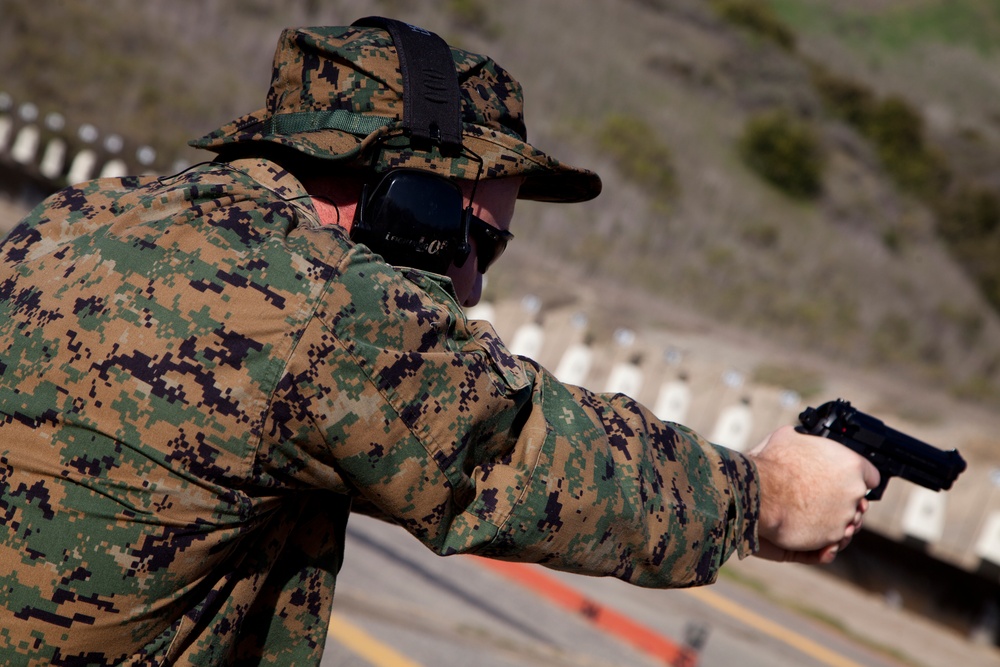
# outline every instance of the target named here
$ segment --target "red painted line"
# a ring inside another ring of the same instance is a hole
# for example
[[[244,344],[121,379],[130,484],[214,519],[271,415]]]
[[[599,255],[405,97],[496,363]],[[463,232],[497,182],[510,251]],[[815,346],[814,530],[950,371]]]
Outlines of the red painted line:
[[[696,667],[698,655],[695,651],[674,641],[618,612],[587,597],[545,572],[541,566],[474,557],[480,565],[531,590],[551,602],[571,612],[582,616],[596,627],[672,667]]]

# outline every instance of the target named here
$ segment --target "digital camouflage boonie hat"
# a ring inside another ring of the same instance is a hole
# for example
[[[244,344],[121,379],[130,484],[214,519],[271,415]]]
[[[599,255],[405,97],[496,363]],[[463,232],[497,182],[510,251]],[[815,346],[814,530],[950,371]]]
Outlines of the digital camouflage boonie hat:
[[[403,78],[395,45],[389,33],[379,27],[330,27],[292,28],[282,31],[274,60],[271,83],[265,108],[238,119],[189,144],[218,152],[227,146],[255,142],[268,142],[289,147],[306,155],[347,165],[370,166],[379,172],[398,167],[415,167],[458,178],[474,178],[480,166],[466,155],[445,155],[433,145],[414,146],[403,132]],[[592,199],[601,192],[601,180],[594,172],[565,165],[527,143],[523,114],[522,86],[491,58],[450,47],[459,83],[462,146],[482,158],[484,179],[521,175],[525,180],[517,196],[522,199],[557,202],[577,202]]]

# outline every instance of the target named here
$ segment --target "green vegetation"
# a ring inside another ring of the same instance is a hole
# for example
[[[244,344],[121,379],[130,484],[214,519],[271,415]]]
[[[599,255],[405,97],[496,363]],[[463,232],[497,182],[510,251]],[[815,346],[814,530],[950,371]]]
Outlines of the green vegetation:
[[[599,147],[613,157],[618,168],[627,179],[636,183],[648,190],[653,198],[660,203],[668,202],[676,193],[676,180],[672,154],[669,148],[658,138],[654,128],[650,127],[642,118],[618,114],[607,117],[598,131],[597,138]]]
[[[948,195],[942,202],[939,230],[946,240],[954,244],[976,243],[995,237],[1000,231],[1000,196],[994,189],[970,184],[963,184]]]
[[[754,383],[795,391],[804,401],[819,396],[824,389],[824,383],[822,378],[818,373],[798,367],[769,364],[762,364],[753,369],[752,378]]]
[[[456,45],[461,43],[463,33],[478,33],[490,39],[498,39],[501,33],[495,23],[491,20],[488,4],[483,0],[448,0],[447,8],[455,23],[456,37],[447,36],[447,41]]]
[[[796,44],[795,34],[779,17],[769,5],[759,0],[713,0],[711,6],[721,18],[762,38],[771,42],[788,51],[794,51]]]
[[[885,169],[900,187],[929,202],[935,201],[948,185],[949,172],[943,157],[930,148],[926,138],[921,115],[905,100],[895,95],[880,99],[865,85],[834,73],[822,66],[814,64],[811,69],[813,83],[824,102],[832,113],[852,125],[871,142]]]
[[[869,116],[860,129],[873,143],[885,169],[902,188],[916,194],[923,199],[933,201],[947,185],[948,171],[942,158],[929,147],[924,136],[922,117],[906,101],[896,96],[891,96],[875,104]]]
[[[951,387],[952,394],[958,398],[983,404],[993,404],[1000,400],[1000,393],[995,384],[990,381],[989,378],[983,375],[976,375],[956,384]]]
[[[459,21],[464,25],[480,25],[489,21],[489,17],[487,7],[479,0],[449,0],[448,5],[448,9],[455,17]]]
[[[768,0],[767,4],[792,30],[825,34],[833,33],[854,44],[863,43],[873,49],[891,52],[901,52],[932,43],[969,46],[984,54],[995,53],[1000,41],[1000,6],[992,0],[932,0],[919,2],[873,3],[831,3],[818,0]]]
[[[920,115],[908,102],[895,95],[881,100],[865,85],[831,72],[825,67],[814,65],[811,69],[813,83],[830,111],[853,126],[871,142],[883,166],[899,187],[927,204],[936,214],[938,232],[967,273],[976,281],[987,300],[1000,312],[1000,218],[1000,198],[995,187],[984,186],[954,171],[944,156],[929,145]],[[891,342],[893,331],[879,331],[874,339],[876,350],[892,355],[900,352]],[[887,246],[896,251],[902,245],[898,230],[888,230],[883,238]]]
[[[869,86],[844,76],[837,75],[826,67],[814,62],[810,69],[812,82],[823,100],[832,113],[857,128],[864,128],[872,117],[877,103],[876,96]]]
[[[948,243],[954,254],[963,264],[967,272],[976,278],[983,294],[994,307],[1000,310],[1000,196],[995,189],[965,182],[942,198],[939,208],[939,232]]]
[[[747,122],[739,145],[740,153],[748,166],[780,190],[795,198],[807,199],[816,197],[822,191],[822,175],[824,163],[820,142],[813,127],[782,110],[757,114]]]

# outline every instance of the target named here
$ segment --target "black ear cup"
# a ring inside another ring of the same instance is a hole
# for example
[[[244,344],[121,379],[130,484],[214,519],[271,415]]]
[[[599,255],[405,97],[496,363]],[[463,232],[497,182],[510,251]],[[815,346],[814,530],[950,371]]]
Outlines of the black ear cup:
[[[469,218],[472,210],[464,206],[464,199],[461,189],[453,182],[435,173],[414,169],[398,169],[386,173],[377,183],[365,185],[351,229],[351,237],[355,242],[365,244],[389,263],[444,274],[452,263],[464,264],[471,251],[469,240]]]

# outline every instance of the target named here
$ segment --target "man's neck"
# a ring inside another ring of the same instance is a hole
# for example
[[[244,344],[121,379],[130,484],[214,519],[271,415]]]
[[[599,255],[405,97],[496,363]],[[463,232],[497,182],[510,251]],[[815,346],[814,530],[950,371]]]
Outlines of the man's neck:
[[[337,225],[350,232],[358,202],[361,196],[364,181],[344,177],[330,178],[320,178],[303,179],[303,184],[311,196],[315,208],[323,225]]]

